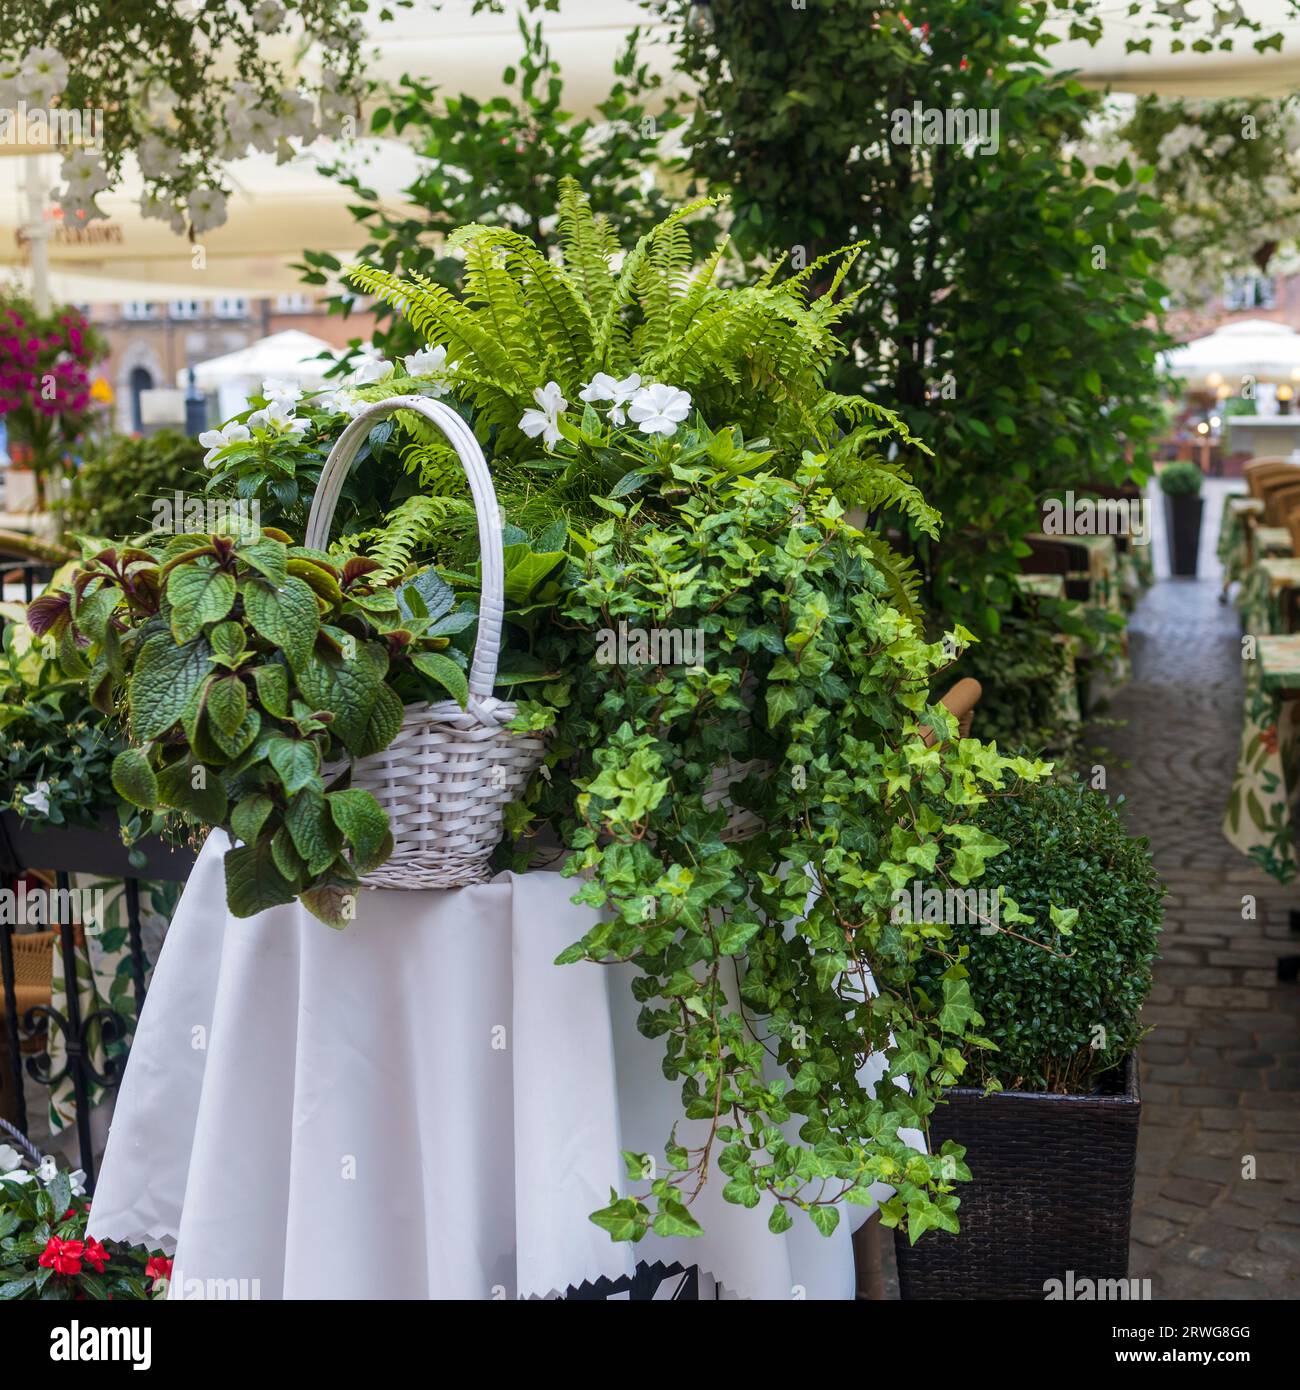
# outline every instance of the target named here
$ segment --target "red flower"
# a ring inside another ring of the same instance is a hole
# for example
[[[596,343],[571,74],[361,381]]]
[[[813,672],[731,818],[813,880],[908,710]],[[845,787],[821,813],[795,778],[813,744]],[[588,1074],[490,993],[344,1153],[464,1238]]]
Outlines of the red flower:
[[[85,1243],[84,1260],[98,1273],[102,1274],[110,1257],[109,1253],[101,1242],[93,1238],[87,1238]]]
[[[75,1275],[80,1273],[85,1244],[79,1240],[64,1240],[56,1236],[51,1236],[44,1251],[37,1259],[40,1266],[53,1269],[55,1273],[62,1275]]]
[[[150,1257],[147,1261],[145,1269],[145,1277],[155,1280],[164,1279],[169,1280],[171,1276],[173,1263],[172,1259],[163,1257]]]
[[[62,1221],[66,1221],[76,1215],[76,1207],[69,1207],[60,1219]]]

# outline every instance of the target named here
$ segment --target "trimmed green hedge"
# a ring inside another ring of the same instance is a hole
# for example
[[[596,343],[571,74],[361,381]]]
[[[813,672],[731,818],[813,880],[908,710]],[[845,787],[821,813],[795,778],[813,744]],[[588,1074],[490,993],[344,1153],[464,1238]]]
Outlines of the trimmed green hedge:
[[[204,448],[194,439],[173,431],[164,430],[147,437],[118,436],[110,439],[104,449],[86,459],[72,480],[71,494],[61,509],[64,529],[119,540],[150,530],[153,501],[179,490],[189,495],[201,495],[209,477],[202,463]]]
[[[1013,923],[991,936],[969,929],[968,967],[973,1001],[985,1020],[981,1031],[999,1051],[971,1050],[967,1085],[997,1080],[1004,1089],[1088,1092],[1101,1073],[1120,1062],[1143,1036],[1138,1014],[1152,986],[1152,961],[1157,948],[1164,890],[1153,868],[1147,840],[1130,837],[1118,812],[1103,795],[1074,782],[1029,786],[1020,794],[994,801],[977,815],[981,828],[1007,842],[1010,848],[988,862],[987,883],[999,885],[1035,923]],[[1079,909],[1071,934],[1058,936],[1048,911],[1052,904]],[[922,983],[927,991],[940,989],[937,966]]]

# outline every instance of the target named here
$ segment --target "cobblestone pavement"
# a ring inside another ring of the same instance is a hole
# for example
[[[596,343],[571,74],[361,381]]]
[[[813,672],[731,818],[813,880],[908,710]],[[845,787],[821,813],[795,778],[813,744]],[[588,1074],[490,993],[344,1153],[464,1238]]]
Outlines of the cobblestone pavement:
[[[1135,678],[1115,695],[1110,712],[1127,723],[1106,733],[1108,790],[1125,794],[1130,829],[1148,838],[1169,894],[1155,988],[1143,1018],[1153,1028],[1140,1052],[1143,1103],[1130,1274],[1151,1279],[1155,1299],[1300,1299],[1300,984],[1277,981],[1277,956],[1300,952],[1300,939],[1289,931],[1288,908],[1300,906],[1300,886],[1284,888],[1258,871],[1221,836],[1220,825],[1235,766],[1241,718],[1240,624],[1234,608],[1217,603],[1220,573],[1211,555],[1223,490],[1214,487],[1207,500],[1200,580],[1161,580],[1143,599],[1129,627]],[[1250,893],[1258,902],[1257,920],[1242,920],[1242,897]]]
[[[1098,731],[1111,794],[1123,794],[1130,831],[1148,838],[1168,891],[1162,950],[1144,1020],[1153,1029],[1139,1052],[1143,1101],[1130,1275],[1151,1280],[1155,1299],[1300,1299],[1300,984],[1277,982],[1277,956],[1300,952],[1300,938],[1289,931],[1288,908],[1300,908],[1300,883],[1285,889],[1258,871],[1223,838],[1220,826],[1235,767],[1241,720],[1240,624],[1235,608],[1217,603],[1222,574],[1213,555],[1225,485],[1209,483],[1198,581],[1162,579],[1144,597],[1129,625],[1134,679],[1114,694],[1108,713],[1124,725]],[[886,1298],[898,1298],[892,1239],[885,1237],[882,1263]],[[1157,503],[1154,519],[1157,568],[1164,571],[1163,530]],[[1257,898],[1258,920],[1241,920],[1244,894]],[[1255,1177],[1244,1177],[1248,1158],[1254,1159]]]

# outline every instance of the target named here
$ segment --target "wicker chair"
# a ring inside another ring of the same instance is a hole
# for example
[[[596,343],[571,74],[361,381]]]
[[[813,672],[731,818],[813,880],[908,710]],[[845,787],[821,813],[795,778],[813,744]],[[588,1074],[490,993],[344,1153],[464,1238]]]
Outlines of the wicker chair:
[[[13,956],[17,1013],[20,1020],[33,1006],[51,1004],[53,957],[55,933],[51,931],[11,934]],[[0,1116],[13,1121],[16,1117],[15,1097],[12,1093],[12,1062],[9,1056],[8,1033],[4,993],[0,989]],[[23,1052],[37,1052],[43,1050],[46,1041],[38,1035],[21,1044]]]
[[[1293,463],[1283,458],[1269,457],[1253,459],[1244,466],[1244,475],[1250,496],[1261,498],[1265,496],[1264,487],[1270,480],[1282,477],[1293,471],[1300,472],[1300,464]]]
[[[1277,526],[1286,524],[1286,517],[1293,508],[1300,504],[1300,469],[1294,479],[1282,478],[1265,485],[1264,498],[1264,521],[1266,525]]]
[[[939,701],[958,721],[959,736],[965,738],[970,736],[973,720],[974,709],[982,695],[982,687],[978,681],[968,677],[958,681]],[[928,728],[921,736],[927,746],[933,744],[935,737],[934,731]]]

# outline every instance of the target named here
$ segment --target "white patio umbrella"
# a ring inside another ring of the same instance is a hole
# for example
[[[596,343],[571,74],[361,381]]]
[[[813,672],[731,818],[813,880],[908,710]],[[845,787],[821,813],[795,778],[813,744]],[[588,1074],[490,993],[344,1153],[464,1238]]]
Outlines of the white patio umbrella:
[[[58,155],[42,154],[0,159],[0,265],[30,275],[33,218],[28,180],[35,178],[51,291],[74,302],[185,298],[207,300],[233,294],[260,296],[301,290],[303,284],[292,266],[306,248],[332,252],[346,260],[365,241],[365,234],[347,211],[356,198],[350,189],[318,172],[320,164],[338,156],[360,171],[365,183],[395,209],[405,206],[401,191],[417,177],[421,161],[410,146],[398,140],[366,140],[348,148],[321,141],[285,165],[277,165],[273,155],[255,154],[230,164],[228,173],[233,189],[225,224],[198,237],[199,250],[165,223],[141,216],[142,180],[132,164],[122,185],[98,199],[107,219],[76,227],[66,226],[59,209],[48,205],[48,190],[58,183]]]
[[[1300,332],[1281,322],[1259,319],[1246,319],[1228,323],[1212,333],[1170,351],[1165,361],[1173,374],[1181,378],[1190,389],[1217,389],[1226,383],[1235,388],[1243,377],[1250,377],[1258,382],[1272,384],[1291,383],[1300,378]]]
[[[226,419],[244,409],[250,396],[267,380],[284,381],[311,391],[320,387],[334,354],[332,345],[300,330],[286,330],[263,338],[241,349],[194,364],[195,383],[203,391],[217,393],[221,419]],[[188,384],[189,368],[177,372],[176,385],[183,388]],[[320,353],[330,353],[330,360],[320,360]]]

